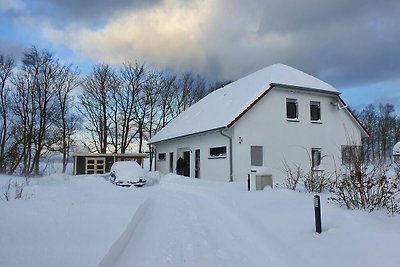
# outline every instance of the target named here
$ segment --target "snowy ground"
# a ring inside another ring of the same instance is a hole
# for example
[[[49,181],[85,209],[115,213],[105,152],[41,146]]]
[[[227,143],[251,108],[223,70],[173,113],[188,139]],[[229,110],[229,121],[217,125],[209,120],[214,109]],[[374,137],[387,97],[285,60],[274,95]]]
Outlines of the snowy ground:
[[[391,217],[382,212],[371,214],[360,211],[349,211],[327,202],[327,195],[322,195],[322,210],[323,230],[322,234],[315,233],[312,195],[279,189],[247,192],[245,183],[220,183],[169,175],[162,177],[159,184],[142,188],[121,188],[113,186],[100,176],[64,176],[58,174],[31,181],[24,189],[25,196],[21,200],[0,201],[0,266],[186,266],[398,266],[400,259],[398,248],[400,237],[400,216]],[[8,181],[9,177],[0,176],[0,186]]]

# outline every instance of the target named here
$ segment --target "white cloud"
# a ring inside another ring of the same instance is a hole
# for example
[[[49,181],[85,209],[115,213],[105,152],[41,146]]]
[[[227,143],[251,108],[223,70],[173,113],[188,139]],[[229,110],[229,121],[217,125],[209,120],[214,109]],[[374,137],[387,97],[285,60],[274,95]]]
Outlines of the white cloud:
[[[398,61],[400,54],[398,43],[399,30],[396,26],[399,21],[398,13],[400,6],[397,1],[388,0],[388,5],[382,5],[375,1],[363,1],[364,5],[344,0],[339,0],[328,4],[324,1],[307,0],[302,3],[290,0],[275,1],[267,0],[242,1],[238,0],[190,0],[164,0],[142,9],[128,9],[116,16],[111,16],[103,27],[96,29],[64,23],[64,28],[57,28],[48,22],[43,29],[43,34],[48,39],[68,47],[85,57],[112,64],[117,64],[130,60],[140,60],[161,68],[166,68],[178,71],[193,71],[209,77],[222,80],[239,78],[246,74],[273,63],[281,62],[306,71],[336,85],[354,86],[358,84],[383,81],[398,75]]]
[[[169,67],[185,69],[190,69],[195,61],[199,68],[205,67],[205,54],[200,42],[202,25],[210,14],[212,0],[199,1],[183,4],[176,0],[167,0],[161,5],[137,12],[125,12],[123,16],[110,21],[106,26],[98,30],[81,28],[77,25],[70,25],[65,29],[59,30],[48,24],[43,30],[45,38],[62,43],[83,54],[97,60],[113,64],[118,64],[130,60],[141,60],[162,67]]]

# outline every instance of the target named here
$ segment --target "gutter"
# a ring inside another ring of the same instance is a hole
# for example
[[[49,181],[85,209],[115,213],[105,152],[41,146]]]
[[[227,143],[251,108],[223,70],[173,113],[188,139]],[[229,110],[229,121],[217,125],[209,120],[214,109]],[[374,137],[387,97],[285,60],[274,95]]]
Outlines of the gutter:
[[[229,155],[230,175],[229,182],[233,182],[233,167],[232,150],[232,137],[229,136],[224,133],[223,134],[223,130],[221,130],[219,131],[221,135],[229,139],[229,151],[230,151]]]

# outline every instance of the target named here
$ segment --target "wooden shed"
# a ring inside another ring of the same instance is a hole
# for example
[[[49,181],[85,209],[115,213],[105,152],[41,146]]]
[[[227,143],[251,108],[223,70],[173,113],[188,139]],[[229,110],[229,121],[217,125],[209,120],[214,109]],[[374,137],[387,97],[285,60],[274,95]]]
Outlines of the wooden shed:
[[[97,174],[103,174],[109,172],[113,163],[117,161],[129,161],[134,160],[143,166],[143,161],[147,156],[147,154],[143,153],[116,154],[106,153],[77,153],[73,154],[74,160],[73,173],[74,175]]]

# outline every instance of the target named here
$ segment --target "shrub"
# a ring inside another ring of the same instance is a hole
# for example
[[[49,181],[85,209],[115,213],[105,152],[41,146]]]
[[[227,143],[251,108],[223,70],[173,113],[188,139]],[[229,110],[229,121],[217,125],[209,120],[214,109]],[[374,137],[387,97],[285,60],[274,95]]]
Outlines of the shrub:
[[[331,187],[332,182],[331,181],[331,175],[329,175],[326,171],[316,170],[311,170],[302,178],[306,192],[310,193],[314,192],[315,193],[320,193],[324,191],[329,190]]]
[[[15,200],[17,199],[21,199],[23,195],[23,191],[25,186],[25,183],[20,183],[16,181],[9,180],[7,184],[2,188],[4,190],[3,191],[0,196],[0,199],[4,201],[9,201],[13,199]]]
[[[299,165],[295,165],[294,168],[291,168],[285,160],[284,162],[284,171],[286,175],[286,180],[284,184],[284,187],[290,190],[296,190],[298,183],[302,178],[304,176],[304,172],[303,171]]]
[[[399,213],[400,209],[397,197],[399,193],[400,172],[400,168],[396,167],[395,177],[388,177],[387,175],[389,167],[387,164],[377,163],[368,166],[361,155],[357,155],[352,160],[351,164],[348,165],[341,177],[337,177],[332,190],[333,195],[330,199],[350,209],[362,209],[371,212],[377,209],[384,208],[390,213]]]

